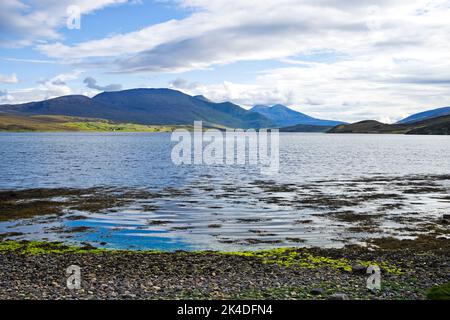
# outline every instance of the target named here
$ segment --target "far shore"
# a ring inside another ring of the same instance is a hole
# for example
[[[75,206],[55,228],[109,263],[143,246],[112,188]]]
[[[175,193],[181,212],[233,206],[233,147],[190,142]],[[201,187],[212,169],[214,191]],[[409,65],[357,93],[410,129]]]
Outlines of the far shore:
[[[104,119],[57,115],[21,115],[0,113],[0,132],[102,132],[144,133],[167,132],[171,132],[177,129],[185,129],[193,132],[193,125],[150,124],[122,123]],[[426,135],[448,135],[450,132],[448,126],[448,120],[450,116],[427,120],[418,124],[406,125],[385,124],[374,121],[364,121],[352,124],[343,125],[339,125],[335,127],[329,126],[306,125],[302,124],[281,128],[275,128],[282,132],[294,133],[297,132],[309,133],[350,134],[403,134]],[[205,123],[203,125],[204,130],[211,129],[225,130],[227,127]]]

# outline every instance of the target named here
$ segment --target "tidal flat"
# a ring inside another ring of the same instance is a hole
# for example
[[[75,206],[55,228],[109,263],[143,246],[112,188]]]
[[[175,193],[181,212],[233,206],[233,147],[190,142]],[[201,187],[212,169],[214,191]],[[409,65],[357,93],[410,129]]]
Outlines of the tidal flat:
[[[307,184],[279,183],[269,180],[255,180],[237,185],[222,183],[211,189],[208,175],[182,187],[168,187],[152,190],[145,188],[98,187],[85,189],[67,188],[44,188],[0,191],[0,238],[14,240],[58,241],[73,245],[84,243],[103,248],[133,250],[204,250],[233,251],[265,249],[293,246],[339,248],[349,244],[367,245],[368,240],[380,238],[414,239],[423,236],[449,239],[449,202],[450,175],[412,175],[399,177],[374,177],[345,180],[326,180],[314,181]]]

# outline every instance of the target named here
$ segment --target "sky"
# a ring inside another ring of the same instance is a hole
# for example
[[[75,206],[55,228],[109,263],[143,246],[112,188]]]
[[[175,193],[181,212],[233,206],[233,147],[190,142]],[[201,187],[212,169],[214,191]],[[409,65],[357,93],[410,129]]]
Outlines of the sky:
[[[83,94],[91,97],[101,92],[137,88],[169,87],[193,95],[201,94],[216,102],[230,101],[243,106],[283,104],[314,117],[352,122],[369,119],[392,123],[413,113],[450,105],[450,0],[345,0],[128,0],[0,0],[0,105],[41,100],[69,94]]]

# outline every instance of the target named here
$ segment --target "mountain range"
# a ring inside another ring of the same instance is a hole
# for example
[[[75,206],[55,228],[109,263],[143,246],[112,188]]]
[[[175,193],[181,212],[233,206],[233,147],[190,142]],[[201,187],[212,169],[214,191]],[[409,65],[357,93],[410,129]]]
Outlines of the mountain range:
[[[51,128],[59,128],[61,123],[69,123],[70,127],[75,122],[97,122],[96,126],[116,128],[116,124],[127,124],[126,127],[130,128],[130,124],[158,126],[192,126],[194,121],[203,121],[205,127],[229,128],[279,128],[283,132],[321,132],[344,133],[401,133],[434,134],[449,134],[450,112],[450,106],[418,113],[401,120],[395,124],[385,124],[370,120],[349,124],[341,121],[317,119],[279,104],[272,106],[257,105],[248,110],[230,102],[214,103],[202,95],[191,96],[176,90],[161,88],[163,89],[134,89],[101,93],[91,98],[80,95],[70,95],[46,100],[13,105],[0,105],[0,130],[8,130],[8,128],[19,128],[26,131],[28,127],[44,130],[46,121],[51,121]],[[145,130],[160,130],[156,128],[145,128]]]
[[[306,130],[314,126],[323,126],[332,127],[344,122],[317,119],[291,109],[282,105],[276,105],[271,107],[263,106],[255,106],[250,111],[230,102],[216,103],[201,95],[191,96],[175,90],[167,89],[133,89],[121,91],[100,93],[92,98],[80,95],[64,96],[47,100],[15,105],[0,105],[0,112],[15,115],[57,115],[79,117],[96,118],[119,122],[133,123],[147,125],[192,125],[194,121],[201,120],[208,126],[240,128],[278,128],[299,125],[307,125]],[[319,129],[313,127],[313,132]]]
[[[47,100],[16,105],[0,105],[0,112],[15,115],[57,115],[105,119],[113,121],[149,125],[192,125],[194,121],[204,121],[206,126],[242,128],[269,128],[274,126],[270,120],[260,114],[246,110],[230,102],[214,103],[201,96],[194,97],[175,90],[167,89],[133,89],[129,90],[101,93],[91,98],[79,95],[65,96]]]

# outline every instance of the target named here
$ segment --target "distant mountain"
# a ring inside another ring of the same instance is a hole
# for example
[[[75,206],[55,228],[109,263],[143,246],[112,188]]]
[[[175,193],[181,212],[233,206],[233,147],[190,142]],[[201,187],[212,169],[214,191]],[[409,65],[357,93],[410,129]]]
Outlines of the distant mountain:
[[[262,115],[244,109],[229,102],[221,103],[214,103],[199,97],[193,97],[178,91],[169,89],[134,89],[129,90],[110,92],[104,92],[92,98],[81,96],[65,96],[48,100],[15,105],[0,105],[0,112],[21,115],[56,115],[98,118],[121,122],[142,124],[165,125],[191,125],[198,120],[204,121],[205,125],[239,128],[254,128],[273,127],[274,123]]]
[[[434,118],[428,119],[412,123],[400,124],[384,124],[376,121],[370,120],[363,121],[347,125],[340,125],[335,127],[328,131],[328,133],[385,133],[394,134],[398,133],[407,134],[436,135],[450,135],[450,115]]]
[[[326,132],[334,127],[332,126],[325,126],[313,125],[309,125],[299,124],[301,125],[297,125],[281,128],[278,130],[281,132]]]
[[[412,123],[424,120],[438,117],[448,115],[450,115],[450,107],[442,107],[444,108],[440,108],[426,111],[415,114],[412,115],[408,117],[397,122],[397,123],[401,124],[408,123]]]
[[[256,112],[264,116],[273,122],[279,128],[292,126],[300,124],[307,125],[330,126],[334,126],[345,123],[338,121],[317,119],[302,113],[293,110],[283,105],[278,104],[270,107],[268,106],[258,105],[252,108],[250,111]]]

